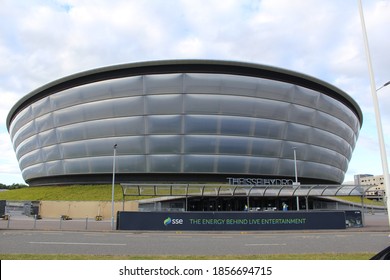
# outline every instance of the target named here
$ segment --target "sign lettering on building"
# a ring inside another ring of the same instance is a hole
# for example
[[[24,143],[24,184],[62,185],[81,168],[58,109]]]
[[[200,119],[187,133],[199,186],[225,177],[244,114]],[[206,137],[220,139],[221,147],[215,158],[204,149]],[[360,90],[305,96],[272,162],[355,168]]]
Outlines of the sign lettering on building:
[[[227,177],[228,181],[230,185],[293,185],[293,180],[289,179],[275,179],[269,178],[271,179],[261,178],[237,178]]]

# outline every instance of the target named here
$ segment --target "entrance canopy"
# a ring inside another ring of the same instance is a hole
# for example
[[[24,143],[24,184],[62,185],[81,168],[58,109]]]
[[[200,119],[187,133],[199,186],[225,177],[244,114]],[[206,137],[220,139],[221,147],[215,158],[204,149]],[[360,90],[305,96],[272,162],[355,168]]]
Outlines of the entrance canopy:
[[[302,196],[306,197],[311,196],[365,196],[366,191],[373,186],[349,185],[243,185],[211,184],[145,184],[121,183],[124,198],[127,196],[164,196],[187,197],[224,197],[228,196],[237,197],[285,197]]]

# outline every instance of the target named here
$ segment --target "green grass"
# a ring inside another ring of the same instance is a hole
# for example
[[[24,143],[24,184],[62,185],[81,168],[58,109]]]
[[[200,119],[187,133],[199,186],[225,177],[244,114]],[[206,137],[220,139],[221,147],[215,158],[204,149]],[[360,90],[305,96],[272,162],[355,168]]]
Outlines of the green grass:
[[[353,202],[354,203],[361,204],[361,197],[353,196],[338,196],[335,198],[341,199],[345,201]],[[363,200],[365,205],[382,206],[384,206],[384,204],[383,202],[370,199],[364,198],[364,200]]]
[[[101,201],[110,201],[112,193],[112,185],[73,185],[71,186],[56,186],[34,187],[30,187],[6,191],[0,192],[0,200],[30,201]],[[122,200],[122,190],[120,185],[115,185],[115,200],[119,201]],[[129,196],[126,200],[130,200]]]
[[[64,254],[0,254],[0,259],[3,260],[369,260],[375,253],[364,252],[366,253],[332,253],[310,254],[278,254],[256,255],[236,255],[208,256],[202,255],[198,256],[194,255],[121,255],[117,256],[109,255],[86,255]]]

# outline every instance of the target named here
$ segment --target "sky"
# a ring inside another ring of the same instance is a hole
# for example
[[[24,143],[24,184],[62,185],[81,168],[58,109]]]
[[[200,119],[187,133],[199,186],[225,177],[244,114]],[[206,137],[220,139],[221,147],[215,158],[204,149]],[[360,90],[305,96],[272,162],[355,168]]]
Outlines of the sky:
[[[370,89],[370,82],[357,0],[204,0],[4,0],[0,1],[0,184],[24,183],[6,126],[6,118],[13,105],[22,97],[37,88],[54,80],[79,72],[95,68],[118,64],[155,60],[176,59],[210,59],[248,62],[280,67],[309,75],[327,82],[348,93],[361,107],[365,119],[344,182],[353,180],[354,174],[383,174],[382,169],[374,111]],[[389,34],[390,18],[390,0],[362,0],[364,14],[375,78],[376,89],[390,80],[390,38]],[[390,86],[378,91],[386,149],[390,151]]]

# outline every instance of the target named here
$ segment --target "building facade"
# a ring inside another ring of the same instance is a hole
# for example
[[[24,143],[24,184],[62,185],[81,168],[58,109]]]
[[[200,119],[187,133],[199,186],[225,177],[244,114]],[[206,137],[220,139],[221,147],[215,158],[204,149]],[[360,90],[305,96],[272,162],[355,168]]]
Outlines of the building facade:
[[[384,196],[386,192],[385,191],[384,176],[382,175],[361,174],[359,174],[354,176],[354,185],[373,186],[365,193],[369,196]]]
[[[296,170],[300,183],[342,183],[362,124],[362,113],[358,105],[348,94],[325,82],[306,75],[283,69],[256,64],[226,61],[198,60],[172,60],[127,64],[95,69],[66,77],[43,86],[23,97],[11,110],[7,119],[7,125],[23,177],[28,184],[37,185],[111,182],[113,169],[113,148],[116,144],[116,182],[221,182],[249,180],[275,180],[293,182]]]

